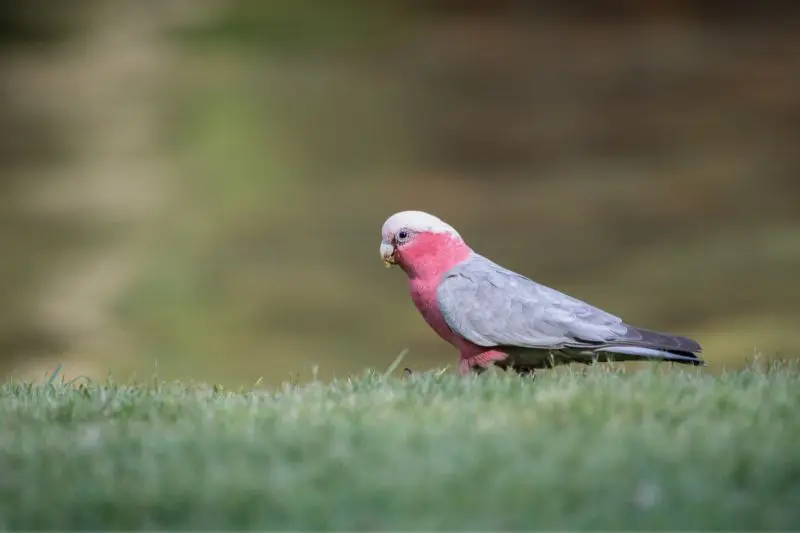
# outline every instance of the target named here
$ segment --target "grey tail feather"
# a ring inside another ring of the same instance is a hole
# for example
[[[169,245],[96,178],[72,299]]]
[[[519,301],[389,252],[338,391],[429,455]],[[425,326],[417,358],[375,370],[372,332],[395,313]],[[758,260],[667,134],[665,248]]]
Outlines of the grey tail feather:
[[[603,362],[611,360],[618,361],[641,361],[645,360],[664,361],[672,362],[697,366],[705,366],[706,362],[693,354],[685,355],[657,349],[639,346],[627,345],[609,345],[594,349],[598,362]]]
[[[689,338],[676,335],[661,333],[628,325],[628,331],[626,335],[620,339],[615,339],[627,343],[632,341],[636,345],[663,350],[675,353],[692,356],[702,351],[701,346],[695,341]]]
[[[600,358],[599,360],[612,359],[619,361],[632,360],[662,360],[705,367],[706,362],[697,355],[702,351],[701,345],[695,341],[686,337],[662,333],[627,325],[628,330],[625,335],[601,345],[596,345],[595,351]]]

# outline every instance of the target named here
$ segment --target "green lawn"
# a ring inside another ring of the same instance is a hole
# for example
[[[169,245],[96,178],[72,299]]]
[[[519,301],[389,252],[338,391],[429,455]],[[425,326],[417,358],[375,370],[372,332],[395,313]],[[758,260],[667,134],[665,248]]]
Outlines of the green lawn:
[[[389,377],[372,372],[350,380],[233,392],[209,386],[154,381],[136,385],[105,384],[7,383],[0,388],[0,526],[4,529],[62,529],[157,528],[321,530],[412,529],[484,530],[501,529],[796,529],[800,522],[800,375],[796,367],[778,365],[712,376],[699,369],[658,368],[625,374],[603,367],[567,369],[541,374],[533,381],[501,373],[463,379],[450,373]]]

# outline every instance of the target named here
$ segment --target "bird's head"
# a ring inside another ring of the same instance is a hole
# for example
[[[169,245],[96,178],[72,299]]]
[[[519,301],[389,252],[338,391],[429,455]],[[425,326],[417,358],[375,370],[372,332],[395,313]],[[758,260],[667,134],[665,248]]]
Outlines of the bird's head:
[[[442,272],[466,258],[471,251],[459,234],[453,227],[433,215],[420,211],[402,211],[390,216],[385,222],[382,228],[382,238],[380,246],[380,254],[387,267],[397,265],[410,274],[414,273],[418,274]]]

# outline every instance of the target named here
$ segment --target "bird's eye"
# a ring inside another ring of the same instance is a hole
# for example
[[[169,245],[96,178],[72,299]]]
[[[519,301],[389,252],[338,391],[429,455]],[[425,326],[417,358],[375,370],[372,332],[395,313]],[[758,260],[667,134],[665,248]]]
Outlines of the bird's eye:
[[[402,230],[397,233],[396,237],[398,242],[404,242],[409,238],[410,234],[407,230]]]

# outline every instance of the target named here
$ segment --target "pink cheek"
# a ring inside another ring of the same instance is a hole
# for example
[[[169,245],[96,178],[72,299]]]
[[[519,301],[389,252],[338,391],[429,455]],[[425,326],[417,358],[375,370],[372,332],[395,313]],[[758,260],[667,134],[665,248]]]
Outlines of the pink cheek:
[[[395,248],[395,261],[401,264],[407,264],[409,259],[413,256],[405,246]]]

